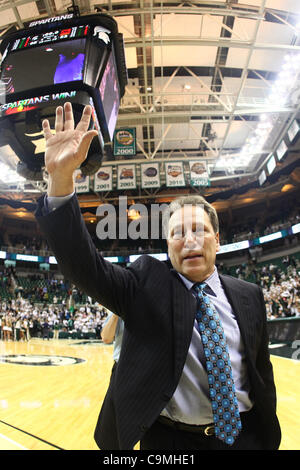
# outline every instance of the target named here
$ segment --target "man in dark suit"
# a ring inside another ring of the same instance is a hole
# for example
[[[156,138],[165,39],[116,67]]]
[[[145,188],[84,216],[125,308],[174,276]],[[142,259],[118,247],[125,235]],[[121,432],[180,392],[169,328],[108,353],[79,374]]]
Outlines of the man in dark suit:
[[[58,261],[62,273],[80,289],[122,318],[125,325],[121,353],[102,406],[94,438],[101,449],[131,449],[140,440],[140,449],[201,449],[205,450],[226,449],[278,449],[280,441],[280,429],[276,414],[276,395],[272,369],[269,357],[265,307],[261,289],[256,285],[218,274],[215,265],[216,252],[219,248],[218,218],[214,209],[202,198],[180,199],[171,204],[171,214],[167,227],[167,239],[170,263],[161,262],[147,255],[140,257],[126,269],[105,261],[98,253],[86,229],[74,191],[73,172],[85,158],[95,131],[87,131],[91,112],[88,106],[75,130],[71,105],[67,103],[64,108],[57,108],[55,129],[57,135],[52,135],[48,121],[42,122],[46,143],[45,161],[49,175],[48,196],[40,200],[36,216]],[[213,342],[214,350],[209,349],[208,344]]]

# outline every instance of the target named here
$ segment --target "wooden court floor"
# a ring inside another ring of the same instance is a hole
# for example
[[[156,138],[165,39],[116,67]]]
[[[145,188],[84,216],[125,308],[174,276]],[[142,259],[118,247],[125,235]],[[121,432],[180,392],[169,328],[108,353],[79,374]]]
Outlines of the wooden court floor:
[[[0,374],[1,378],[0,397],[0,450],[54,450],[58,449],[71,450],[98,450],[93,438],[94,430],[100,408],[108,386],[112,363],[113,346],[96,342],[77,340],[52,340],[32,339],[28,342],[0,342]],[[299,431],[300,413],[299,405],[300,395],[300,361],[271,355],[273,365],[278,397],[278,416],[281,424],[283,437],[280,450],[300,450],[300,435]]]

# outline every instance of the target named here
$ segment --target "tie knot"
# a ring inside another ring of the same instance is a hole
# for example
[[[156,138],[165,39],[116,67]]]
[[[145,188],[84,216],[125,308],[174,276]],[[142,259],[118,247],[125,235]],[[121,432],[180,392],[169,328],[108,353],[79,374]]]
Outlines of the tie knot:
[[[206,283],[204,282],[200,283],[195,283],[193,287],[193,288],[197,294],[204,293],[204,290],[206,286]]]

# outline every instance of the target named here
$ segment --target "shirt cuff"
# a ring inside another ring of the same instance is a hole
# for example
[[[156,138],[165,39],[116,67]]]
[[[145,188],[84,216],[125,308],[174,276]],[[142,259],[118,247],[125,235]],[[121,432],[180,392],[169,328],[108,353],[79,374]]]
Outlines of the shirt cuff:
[[[73,196],[75,192],[72,192],[72,193],[66,196],[56,196],[58,197],[50,196],[46,196],[45,199],[45,204],[47,211],[47,212],[51,212],[59,208],[60,207],[73,197]]]

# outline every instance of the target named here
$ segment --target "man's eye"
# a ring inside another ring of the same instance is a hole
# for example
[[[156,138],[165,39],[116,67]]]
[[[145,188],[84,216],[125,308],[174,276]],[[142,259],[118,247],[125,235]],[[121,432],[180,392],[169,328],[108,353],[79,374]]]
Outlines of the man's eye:
[[[176,240],[182,239],[188,236],[200,237],[204,236],[205,232],[204,231],[203,226],[199,227],[197,226],[192,229],[187,229],[186,231],[182,228],[180,228],[176,229],[172,232],[171,237]]]
[[[175,230],[172,235],[172,238],[175,239],[181,239],[183,237],[183,233],[182,230]]]

